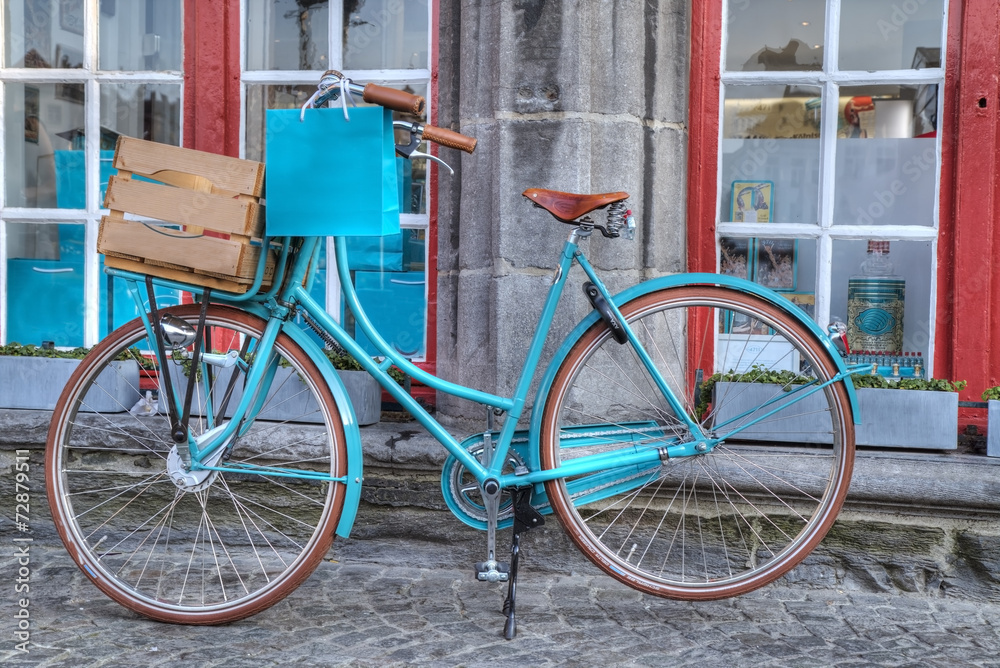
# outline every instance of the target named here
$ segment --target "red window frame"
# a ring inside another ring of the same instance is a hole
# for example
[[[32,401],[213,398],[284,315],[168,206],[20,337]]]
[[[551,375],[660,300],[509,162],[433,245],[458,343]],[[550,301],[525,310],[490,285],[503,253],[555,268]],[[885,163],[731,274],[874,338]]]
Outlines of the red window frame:
[[[995,36],[1000,33],[1000,17],[995,0],[950,0],[949,9],[942,137],[941,181],[938,247],[936,376],[969,382],[962,400],[978,400],[983,389],[1000,383],[1000,265],[991,261],[1000,247],[1000,234],[994,221],[1000,211],[997,200],[1000,171],[1000,79],[1000,49]],[[687,253],[688,271],[714,272],[716,268],[715,226],[718,156],[720,63],[722,48],[723,0],[692,3],[691,27],[688,170]],[[974,423],[984,424],[984,412],[966,410],[962,416]]]

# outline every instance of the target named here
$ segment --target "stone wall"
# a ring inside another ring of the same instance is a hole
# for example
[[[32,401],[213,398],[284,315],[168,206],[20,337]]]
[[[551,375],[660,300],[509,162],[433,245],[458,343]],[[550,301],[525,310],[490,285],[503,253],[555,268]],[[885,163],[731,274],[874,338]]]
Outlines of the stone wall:
[[[684,223],[688,40],[686,2],[671,0],[638,3],[531,0],[486,4],[443,0],[440,6],[438,123],[479,139],[475,155],[443,155],[457,166],[456,175],[439,179],[438,371],[445,379],[508,396],[512,393],[563,242],[570,230],[520,196],[530,186],[580,193],[626,191],[639,227],[635,241],[594,239],[582,247],[615,292],[644,278],[684,270]],[[590,310],[576,277],[572,276],[545,354],[547,360],[564,334]],[[482,418],[480,407],[441,394],[438,399],[439,411],[446,417]]]

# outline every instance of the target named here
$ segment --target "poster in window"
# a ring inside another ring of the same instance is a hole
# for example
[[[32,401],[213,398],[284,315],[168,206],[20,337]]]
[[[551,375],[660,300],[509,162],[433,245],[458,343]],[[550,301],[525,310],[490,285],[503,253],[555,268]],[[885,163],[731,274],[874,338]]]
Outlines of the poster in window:
[[[750,279],[750,271],[751,255],[749,251],[751,240],[746,238],[724,238],[720,238],[720,274],[746,279]]]
[[[732,186],[732,197],[731,220],[737,222],[763,223],[772,221],[773,199],[773,181],[733,181]]]
[[[796,287],[796,249],[797,241],[793,239],[765,239],[761,238],[755,240],[754,267],[754,281],[771,289],[795,291]]]
[[[746,279],[751,277],[751,270],[752,256],[750,252],[751,240],[747,238],[724,238],[720,238],[720,274]],[[723,319],[719,324],[719,331],[723,333],[731,331],[732,312],[728,311],[722,311]]]

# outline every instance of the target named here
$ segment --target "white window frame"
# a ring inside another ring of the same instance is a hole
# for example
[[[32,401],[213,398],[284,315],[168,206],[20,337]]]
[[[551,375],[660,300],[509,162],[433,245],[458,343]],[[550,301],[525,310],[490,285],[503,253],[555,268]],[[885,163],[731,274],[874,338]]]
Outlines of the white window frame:
[[[180,90],[180,110],[184,108],[184,80],[182,71],[98,71],[99,0],[84,0],[83,67],[78,69],[6,68],[2,49],[0,49],[0,303],[0,322],[4,323],[2,343],[7,343],[7,227],[9,223],[83,223],[85,227],[84,284],[84,347],[95,346],[100,339],[99,304],[101,274],[96,246],[101,216],[107,213],[99,199],[100,121],[100,84],[177,84]],[[6,85],[12,83],[32,84],[65,83],[83,84],[85,88],[84,112],[86,209],[11,207],[6,206]],[[0,37],[6,34],[7,27],[4,23],[4,13],[0,11]],[[184,112],[179,117],[180,137],[184,136]],[[183,42],[184,9],[181,1],[181,37]]]
[[[432,119],[431,67],[420,69],[343,70],[343,47],[342,30],[343,0],[329,0],[328,19],[330,69],[341,71],[346,76],[360,83],[374,83],[387,86],[414,85],[427,86],[426,119]],[[248,0],[242,0],[240,22],[241,85],[240,90],[240,157],[246,157],[246,98],[248,85],[317,85],[323,73],[322,70],[248,70],[246,23]],[[335,263],[332,238],[327,238],[326,255],[328,264],[326,294],[326,310],[339,323],[342,310],[341,286]],[[404,229],[424,230],[427,240],[430,223],[430,194],[429,179],[425,196],[427,214],[400,214],[400,226]],[[433,0],[427,2],[428,12],[427,52],[430,66],[433,66]],[[425,329],[432,325],[427,315],[429,282],[437,278],[430,276],[430,266],[425,264],[424,300],[425,304]],[[425,346],[425,356],[412,358],[415,363],[425,361],[428,353]],[[432,249],[427,248],[428,258]]]
[[[837,65],[839,61],[841,0],[827,0],[824,31],[824,61],[822,70],[810,71],[728,72],[725,68],[730,14],[729,5],[739,0],[724,0],[720,69],[719,104],[720,116],[718,142],[719,150],[716,202],[716,261],[719,261],[722,237],[747,238],[765,236],[769,238],[812,239],[817,243],[817,260],[815,320],[824,330],[829,323],[834,241],[875,240],[929,242],[931,247],[930,290],[927,318],[929,324],[927,373],[932,375],[935,344],[937,289],[937,255],[942,143],[943,101],[945,93],[948,0],[944,0],[941,42],[941,67],[916,70],[840,71]],[[935,175],[933,222],[932,226],[882,225],[873,226],[834,224],[834,196],[839,89],[845,86],[877,85],[886,83],[915,86],[929,84],[938,86],[937,129],[935,147],[938,168]],[[818,87],[822,92],[820,150],[819,223],[735,223],[723,221],[723,166],[722,155],[726,85],[783,85],[788,84]]]

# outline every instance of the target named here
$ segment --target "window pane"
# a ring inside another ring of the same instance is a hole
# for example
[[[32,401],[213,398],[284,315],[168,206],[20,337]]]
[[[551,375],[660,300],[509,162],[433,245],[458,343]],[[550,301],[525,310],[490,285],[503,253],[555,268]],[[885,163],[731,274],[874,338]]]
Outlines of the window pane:
[[[100,6],[99,24],[100,40],[99,68],[103,70],[126,70],[149,71],[182,70],[181,0],[161,0],[142,2],[118,2],[101,1]]]
[[[878,70],[940,67],[940,52],[944,13],[944,0],[926,0],[903,2],[896,0],[842,0],[839,57],[839,68],[843,70]]]
[[[84,307],[83,293],[84,243],[85,225],[78,223],[7,223],[8,258],[7,263],[7,342],[38,345],[45,341],[52,341],[58,346],[82,346]]]
[[[820,88],[810,87],[755,86],[727,86],[723,117],[721,202],[721,221],[756,222],[814,223],[818,220]]]
[[[102,148],[114,148],[114,142],[105,147],[105,133],[117,139],[118,134],[179,146],[181,109],[180,104],[181,86],[172,84],[115,84],[101,84],[101,108]]]
[[[246,17],[247,70],[325,70],[330,67],[329,50],[329,9],[327,0],[248,0]]]
[[[108,179],[116,171],[111,167],[118,136],[123,135],[178,146],[180,146],[181,86],[169,84],[128,84],[117,83],[100,85],[101,103],[101,127],[99,199],[103,202]],[[79,191],[83,192],[82,182]]]
[[[344,0],[344,69],[422,69],[428,67],[428,4],[426,0]]]
[[[21,68],[79,67],[82,63],[83,41],[83,0],[56,2],[52,0],[17,0],[3,3],[4,19],[4,66]]]
[[[842,88],[841,93],[841,110],[836,153],[836,170],[834,224],[888,225],[892,224],[933,226],[934,222],[934,197],[938,167],[936,139],[937,86],[879,86]]]
[[[266,118],[266,109],[296,109],[301,107],[316,90],[316,84],[305,84],[301,85],[247,85],[246,102],[246,139],[245,158],[249,160],[264,161]]]
[[[823,65],[825,12],[825,0],[728,0],[726,53],[725,68],[729,71],[764,71],[821,70]]]
[[[810,316],[814,316],[816,263],[816,241],[812,239],[750,238],[724,238],[720,238],[720,273],[749,280],[784,293],[787,298],[800,305]]]
[[[45,207],[82,208],[77,205],[82,186],[76,189],[77,178],[82,175],[82,130],[84,123],[84,86],[80,84],[30,84],[10,83],[5,85],[6,139],[4,145],[6,172],[5,177],[6,205],[14,207]]]
[[[914,356],[919,353],[924,360],[928,359],[931,327],[930,315],[932,272],[927,269],[935,263],[931,242],[922,241],[901,241],[881,242],[888,245],[888,274],[880,267],[875,270],[862,267],[868,257],[868,241],[835,241],[833,245],[833,268],[831,298],[831,320],[838,319],[848,324],[848,337],[851,349],[909,353]],[[858,282],[859,277],[868,279],[864,284]],[[902,340],[901,345],[889,341]]]

